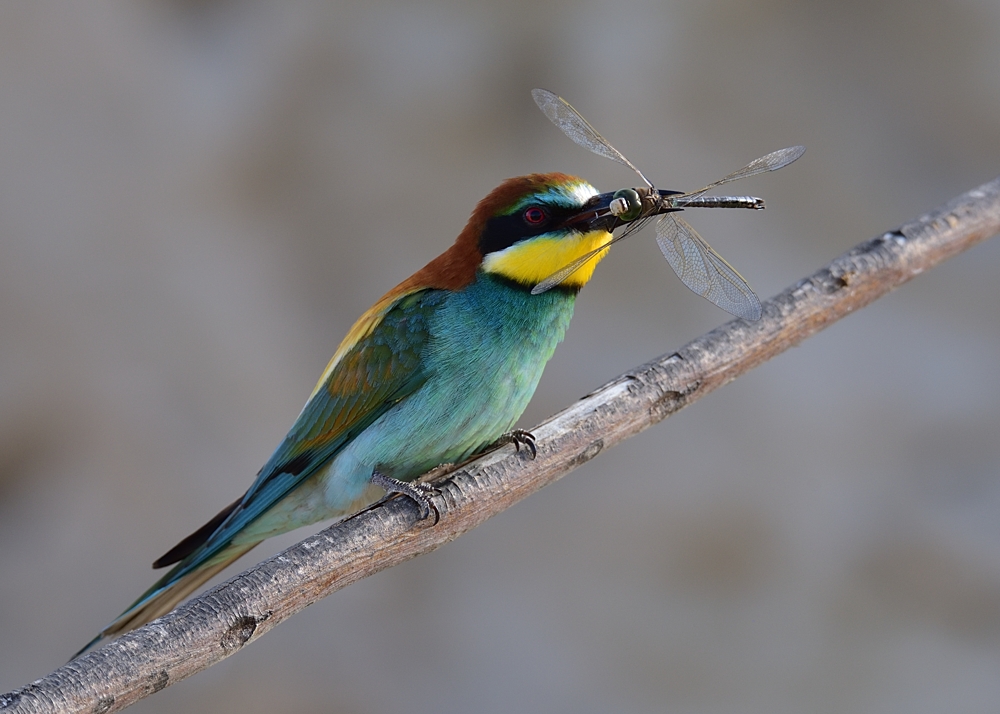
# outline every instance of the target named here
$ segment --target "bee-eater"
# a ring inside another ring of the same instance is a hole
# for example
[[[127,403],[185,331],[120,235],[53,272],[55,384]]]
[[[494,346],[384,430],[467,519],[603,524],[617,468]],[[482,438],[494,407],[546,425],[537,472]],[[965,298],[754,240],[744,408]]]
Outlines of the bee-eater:
[[[130,630],[166,613],[198,587],[266,538],[320,521],[348,516],[377,501],[385,493],[402,493],[417,501],[425,518],[432,508],[427,487],[412,481],[437,465],[461,461],[499,441],[535,447],[527,432],[510,432],[535,390],[544,367],[568,328],[578,290],[589,280],[605,249],[548,292],[532,296],[531,288],[577,258],[609,244],[612,229],[624,221],[609,215],[610,193],[602,194],[583,180],[560,173],[530,175],[507,180],[480,202],[452,246],[376,302],[352,327],[334,355],[292,427],[246,493],[156,561],[154,567],[175,566],[85,648],[104,638]]]

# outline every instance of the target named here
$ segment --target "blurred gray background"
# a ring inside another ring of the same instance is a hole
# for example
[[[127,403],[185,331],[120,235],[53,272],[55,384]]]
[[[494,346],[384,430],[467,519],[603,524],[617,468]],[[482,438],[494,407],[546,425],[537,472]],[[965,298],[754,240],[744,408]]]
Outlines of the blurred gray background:
[[[360,2],[152,0],[80,3],[19,1],[0,7],[0,692],[13,689],[58,667],[154,580],[149,563],[243,491],[288,428],[346,329],[376,298],[449,245],[478,200],[507,176],[565,170],[608,190],[637,183],[629,171],[574,146],[535,108],[528,91],[538,85],[562,94],[662,188],[694,189],[780,146],[806,144],[804,160],[740,188],[768,199],[766,213],[692,214],[690,221],[767,298],[857,244],[1000,174],[1000,6],[994,0],[785,2]],[[223,663],[136,705],[135,712],[889,712],[994,712],[1000,699],[1000,286],[1000,242],[962,255],[585,467],[448,547],[336,593]],[[669,352],[729,318],[678,283],[647,232],[620,245],[601,266],[521,425],[535,423],[631,366]],[[258,559],[301,538],[299,532],[255,550]]]

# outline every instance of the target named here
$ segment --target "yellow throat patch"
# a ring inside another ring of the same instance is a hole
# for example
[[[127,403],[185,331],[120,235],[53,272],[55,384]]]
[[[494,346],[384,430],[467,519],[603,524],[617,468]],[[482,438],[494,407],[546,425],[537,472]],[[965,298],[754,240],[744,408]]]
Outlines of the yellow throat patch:
[[[512,245],[504,250],[489,254],[484,258],[482,269],[486,272],[495,274],[529,286],[533,286],[590,252],[608,244],[612,238],[612,234],[604,230],[566,235],[543,234]],[[586,284],[592,276],[597,264],[607,253],[607,249],[599,252],[563,281],[561,285],[578,288]]]

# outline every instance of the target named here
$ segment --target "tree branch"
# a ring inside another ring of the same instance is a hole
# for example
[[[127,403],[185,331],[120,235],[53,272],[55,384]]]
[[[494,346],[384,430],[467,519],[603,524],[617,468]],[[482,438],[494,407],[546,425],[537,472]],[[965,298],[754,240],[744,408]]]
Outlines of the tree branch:
[[[1000,177],[903,226],[860,245],[767,302],[760,322],[732,321],[691,342],[682,349],[624,374],[537,427],[538,455],[533,461],[507,447],[481,458],[450,474],[440,485],[442,494],[434,499],[442,517],[436,525],[417,519],[418,508],[409,499],[394,499],[330,527],[190,601],[169,614],[67,664],[46,677],[0,698],[0,712],[116,712],[144,697],[228,657],[298,611],[346,585],[447,543],[609,448],[656,423],[942,261],[1000,232]]]

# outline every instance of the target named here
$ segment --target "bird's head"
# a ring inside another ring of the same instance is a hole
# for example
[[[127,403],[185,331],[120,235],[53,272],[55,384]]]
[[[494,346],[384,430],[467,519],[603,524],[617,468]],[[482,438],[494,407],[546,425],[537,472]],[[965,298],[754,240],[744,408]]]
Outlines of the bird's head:
[[[481,269],[530,288],[580,257],[608,244],[612,237],[603,221],[598,220],[599,215],[607,213],[607,200],[591,185],[578,178],[558,173],[530,175],[507,180],[479,203],[467,227],[477,234],[477,245],[482,258]],[[577,290],[590,280],[597,262],[607,253],[602,250],[590,261],[563,282],[564,289]]]
[[[559,285],[560,290],[577,291],[590,280],[597,262],[607,253],[601,249],[612,240],[611,230],[627,221],[611,216],[609,207],[614,194],[600,194],[588,182],[558,172],[523,176],[506,180],[478,204],[464,229],[450,248],[387,293],[355,323],[342,343],[316,388],[320,389],[334,367],[348,350],[373,330],[385,312],[403,296],[427,289],[459,291],[473,283],[481,273],[496,275],[530,291],[540,282],[579,258],[597,249],[598,253]]]
[[[479,271],[507,279],[529,290],[541,281],[580,257],[609,243],[615,219],[608,219],[608,206],[613,194],[602,194],[582,179],[559,173],[529,175],[506,180],[479,203],[454,245],[410,279],[417,285],[459,289],[472,282]],[[566,279],[560,287],[567,290],[578,290],[590,280],[596,264],[607,251],[602,251]]]

